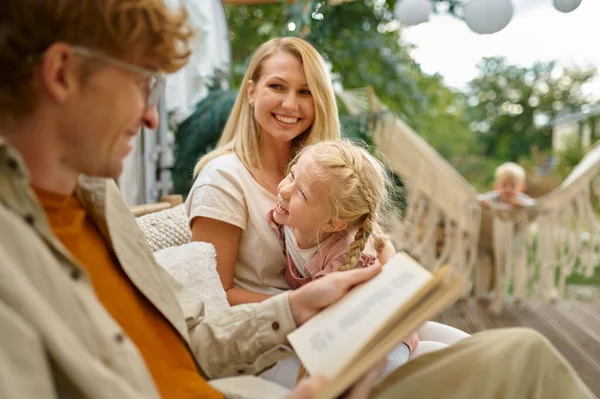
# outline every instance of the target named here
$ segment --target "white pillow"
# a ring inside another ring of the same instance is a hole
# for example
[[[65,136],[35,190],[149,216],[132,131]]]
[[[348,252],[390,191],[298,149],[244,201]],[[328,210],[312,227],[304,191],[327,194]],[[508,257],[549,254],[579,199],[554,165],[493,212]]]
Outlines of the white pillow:
[[[205,242],[191,242],[180,246],[165,248],[154,253],[156,259],[158,263],[193,295],[203,301],[205,306],[206,314],[229,307],[226,296],[216,269],[216,252],[213,245]]]

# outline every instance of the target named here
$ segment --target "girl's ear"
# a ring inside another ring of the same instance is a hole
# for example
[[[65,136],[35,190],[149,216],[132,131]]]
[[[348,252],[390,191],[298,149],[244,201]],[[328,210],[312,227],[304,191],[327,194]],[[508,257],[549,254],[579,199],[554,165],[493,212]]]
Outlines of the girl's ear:
[[[339,221],[331,220],[326,223],[325,228],[324,227],[325,232],[331,233],[343,230],[347,228],[348,224],[348,223],[344,221]]]

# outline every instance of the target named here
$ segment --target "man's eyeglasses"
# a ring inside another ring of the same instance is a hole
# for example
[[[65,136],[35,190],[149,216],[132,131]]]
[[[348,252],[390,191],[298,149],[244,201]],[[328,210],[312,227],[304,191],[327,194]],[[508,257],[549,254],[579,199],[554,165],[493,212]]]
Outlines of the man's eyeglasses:
[[[146,77],[147,79],[147,86],[143,88],[147,96],[146,101],[146,107],[150,108],[158,104],[159,100],[163,93],[165,88],[166,77],[165,74],[159,72],[155,72],[114,58],[84,47],[74,46],[72,48],[75,54],[86,57],[93,58]]]

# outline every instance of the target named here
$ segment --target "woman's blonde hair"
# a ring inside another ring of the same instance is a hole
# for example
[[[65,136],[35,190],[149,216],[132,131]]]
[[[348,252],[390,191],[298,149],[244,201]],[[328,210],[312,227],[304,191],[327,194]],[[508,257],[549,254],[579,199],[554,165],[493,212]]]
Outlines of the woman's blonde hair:
[[[315,117],[311,126],[304,132],[294,139],[290,159],[294,157],[295,153],[305,145],[325,140],[338,139],[340,135],[340,126],[336,101],[331,78],[324,60],[314,47],[303,39],[292,37],[271,39],[260,46],[254,53],[240,87],[240,91],[216,148],[201,158],[194,168],[195,177],[209,161],[221,155],[228,153],[235,153],[248,168],[261,168],[259,156],[260,129],[256,121],[248,100],[247,89],[249,81],[258,82],[260,78],[264,61],[278,52],[285,52],[297,57],[303,66],[308,86],[311,92],[315,108]]]
[[[379,250],[385,245],[384,238],[375,236],[374,230],[381,222],[391,203],[390,196],[392,184],[382,163],[363,148],[347,140],[326,141],[305,147],[300,151],[292,163],[292,166],[306,151],[310,152],[315,169],[315,181],[327,184],[329,192],[327,208],[329,220],[347,222],[349,228],[358,228],[353,242],[349,247],[346,264],[339,270],[346,270],[353,269],[357,264],[370,237],[372,237],[375,249]]]

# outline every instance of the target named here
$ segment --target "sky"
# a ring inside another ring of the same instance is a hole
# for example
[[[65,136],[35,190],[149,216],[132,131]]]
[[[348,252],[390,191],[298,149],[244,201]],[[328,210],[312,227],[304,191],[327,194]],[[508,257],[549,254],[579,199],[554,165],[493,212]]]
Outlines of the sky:
[[[440,73],[448,85],[459,88],[464,88],[465,84],[476,75],[476,65],[481,58],[489,56],[506,56],[509,63],[525,66],[529,66],[536,61],[558,60],[562,65],[591,65],[600,69],[600,0],[583,0],[579,8],[567,15],[555,9],[551,0],[512,0],[515,12],[509,25],[500,32],[490,35],[479,35],[471,31],[464,22],[447,15],[433,15],[428,23],[406,28],[403,32],[404,41],[415,45],[412,55],[427,74]],[[600,78],[585,89],[592,96],[600,99]]]

